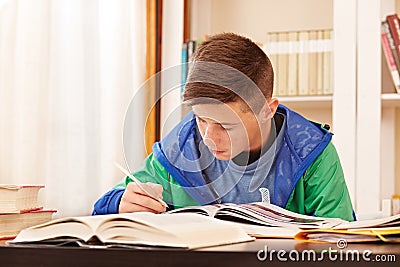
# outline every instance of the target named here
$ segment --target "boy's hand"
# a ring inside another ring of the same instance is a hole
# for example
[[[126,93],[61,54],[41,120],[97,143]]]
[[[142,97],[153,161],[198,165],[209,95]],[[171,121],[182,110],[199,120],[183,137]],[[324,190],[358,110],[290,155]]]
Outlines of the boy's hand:
[[[149,196],[142,190],[133,182],[130,182],[127,186],[122,196],[119,206],[119,213],[135,212],[144,211],[156,213],[166,212],[166,208],[158,201],[152,197]],[[153,190],[159,194],[153,197],[162,198],[163,189],[161,185],[148,182],[149,183],[142,184],[142,186],[147,186],[152,187]]]

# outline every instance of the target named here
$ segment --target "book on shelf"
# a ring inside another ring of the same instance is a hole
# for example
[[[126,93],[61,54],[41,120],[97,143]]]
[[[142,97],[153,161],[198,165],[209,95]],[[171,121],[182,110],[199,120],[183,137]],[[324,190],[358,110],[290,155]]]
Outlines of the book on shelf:
[[[184,88],[186,82],[189,69],[189,64],[192,60],[193,59],[193,55],[196,49],[201,42],[201,40],[188,40],[182,44],[181,51],[181,97],[183,97]]]
[[[287,76],[288,72],[288,66],[289,68],[288,61],[289,58],[288,53],[288,32],[279,32],[278,35],[278,53],[277,58],[278,62],[277,66],[279,67],[275,70],[277,73],[277,95],[287,95],[288,91],[288,80]]]
[[[323,79],[322,77],[323,83],[323,94],[326,95],[330,95],[333,93],[332,88],[332,81],[331,77],[332,71],[332,52],[333,48],[332,41],[332,30],[324,30],[323,33],[323,42],[322,46],[323,52]]]
[[[389,32],[393,40],[394,50],[396,51],[394,51],[397,56],[397,57],[399,60],[397,67],[400,71],[400,31],[399,18],[397,14],[386,15],[386,21],[388,25]]]
[[[396,50],[391,49],[394,46],[393,42],[393,38],[391,37],[387,22],[382,22],[381,27],[381,37],[382,49],[384,53],[385,60],[392,80],[397,92],[400,92],[400,81],[399,70],[396,64]]]
[[[187,71],[188,73],[187,66],[187,44],[185,43],[182,44],[181,53],[181,89],[180,93],[181,99],[183,99],[183,95],[187,78]]]
[[[274,85],[273,89],[274,95],[276,95],[278,91],[278,78],[277,74],[278,66],[278,33],[274,32],[272,32],[267,34],[267,42],[263,45],[263,49],[268,56],[272,65],[274,72]]]
[[[311,241],[331,243],[335,243],[341,240],[345,240],[348,242],[374,242],[378,241],[398,243],[400,242],[400,214],[378,219],[358,221],[342,223],[329,229],[315,229],[301,230],[295,235],[295,239],[305,241]]]
[[[308,59],[309,57],[308,64],[308,73],[309,77],[308,80],[309,84],[308,93],[310,95],[317,95],[317,79],[318,79],[317,75],[318,63],[317,58],[318,60],[317,41],[317,32],[315,31],[310,31],[309,34],[309,38],[308,42],[309,44]]]
[[[308,71],[309,73],[309,64],[308,47],[309,33],[306,31],[301,31],[303,32],[299,32],[299,46],[298,67],[298,94],[301,95],[309,95],[309,85],[310,87]]]
[[[10,239],[15,238],[18,233],[22,230],[29,227],[50,221],[52,219],[52,215],[57,211],[53,210],[34,209],[32,210],[26,210],[17,212],[9,213],[0,213],[0,239]]]
[[[272,61],[275,75],[274,91],[274,95],[279,96],[314,95],[328,95],[332,94],[331,74],[332,68],[332,29],[326,29],[322,30],[301,31],[279,32],[271,32],[267,34],[267,41],[262,47]]]
[[[385,33],[388,40],[389,46],[391,51],[398,71],[400,70],[400,59],[398,54],[397,53],[397,49],[395,45],[393,37],[390,31],[389,25],[387,21],[386,20],[382,22],[383,27],[382,30]]]
[[[188,40],[182,44],[181,51],[181,84],[180,97],[182,101],[188,74],[191,65],[190,63],[192,62],[194,53],[195,53],[197,47],[201,44],[202,40],[198,39],[199,40]],[[190,109],[188,106],[182,105],[181,108],[181,116],[182,118],[188,113]],[[207,37],[208,36],[203,37],[206,39]]]
[[[194,40],[188,40],[187,43],[187,61],[190,62],[193,60],[193,55],[197,47],[196,45],[196,41]]]
[[[38,203],[38,196],[39,190],[43,188],[43,185],[24,185],[4,184],[0,184],[0,212],[6,213],[9,212],[17,212],[25,210],[30,210],[40,208],[40,206]]]
[[[298,77],[297,73],[298,63],[297,64],[298,56],[298,47],[297,49],[298,41],[298,32],[289,32],[288,35],[288,61],[287,80],[288,78],[287,85],[287,95],[289,96],[293,96],[297,95],[298,81],[297,77]]]
[[[324,66],[323,60],[324,58],[324,53],[328,51],[324,51],[324,31],[322,30],[318,30],[317,33],[317,42],[316,46],[317,54],[317,66],[316,75],[317,79],[316,86],[316,94],[319,95],[323,95],[324,93],[323,86],[323,82],[324,74],[323,76]]]
[[[14,240],[7,242],[8,245],[28,245],[32,244],[53,245],[68,245],[118,247],[136,247],[140,246],[153,247],[171,247],[187,249],[191,249],[251,241],[255,239],[249,236],[241,227],[233,223],[218,220],[197,214],[155,214],[147,212],[132,213],[103,215],[64,218],[56,220],[26,229],[20,232]]]
[[[393,195],[392,196],[392,200],[391,198],[392,204],[392,215],[400,214],[400,196],[399,194],[395,194]]]

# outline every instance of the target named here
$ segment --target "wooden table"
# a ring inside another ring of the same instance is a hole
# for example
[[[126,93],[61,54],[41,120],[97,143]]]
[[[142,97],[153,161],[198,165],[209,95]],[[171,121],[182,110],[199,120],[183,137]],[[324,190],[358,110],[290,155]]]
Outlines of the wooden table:
[[[54,266],[59,267],[66,266],[70,267],[87,266],[158,266],[164,267],[171,266],[175,267],[182,266],[188,267],[197,266],[219,266],[223,267],[244,266],[362,266],[400,266],[400,244],[384,244],[380,243],[360,244],[349,244],[345,249],[340,249],[334,244],[328,244],[306,243],[288,239],[257,239],[256,241],[238,244],[201,249],[190,251],[179,249],[148,249],[142,248],[136,249],[114,248],[91,248],[69,247],[9,247],[0,242],[0,266]]]

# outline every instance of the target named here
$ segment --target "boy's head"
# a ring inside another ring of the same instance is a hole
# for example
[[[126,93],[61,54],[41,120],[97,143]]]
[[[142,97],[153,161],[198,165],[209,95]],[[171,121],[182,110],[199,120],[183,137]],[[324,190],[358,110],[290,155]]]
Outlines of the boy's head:
[[[199,46],[193,57],[193,63],[191,66],[184,94],[184,101],[193,106],[194,104],[205,101],[200,98],[210,98],[225,103],[231,102],[241,99],[257,113],[263,105],[263,101],[259,98],[263,96],[264,100],[272,98],[274,79],[274,74],[272,66],[267,56],[260,47],[248,38],[232,33],[221,33],[213,36]]]
[[[190,67],[184,94],[184,102],[191,106],[196,116],[199,129],[205,143],[218,159],[224,160],[231,159],[243,151],[252,151],[259,150],[269,136],[270,128],[270,120],[275,112],[278,104],[277,100],[272,98],[274,75],[271,63],[261,48],[249,39],[232,33],[224,33],[213,36],[199,46],[193,57],[193,62]]]

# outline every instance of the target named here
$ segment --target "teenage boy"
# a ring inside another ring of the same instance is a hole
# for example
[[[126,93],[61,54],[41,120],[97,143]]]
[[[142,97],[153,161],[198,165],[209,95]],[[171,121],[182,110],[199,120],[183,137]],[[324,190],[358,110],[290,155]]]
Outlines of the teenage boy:
[[[100,214],[148,211],[159,213],[167,209],[155,199],[161,197],[171,209],[192,205],[203,205],[215,203],[247,203],[261,201],[267,199],[274,204],[298,213],[326,217],[337,217],[350,221],[354,219],[352,206],[338,155],[331,141],[332,134],[321,125],[310,121],[279,103],[277,99],[272,97],[274,80],[273,68],[266,54],[250,39],[231,33],[224,33],[213,36],[199,46],[194,56],[185,87],[184,101],[193,110],[162,140],[154,144],[153,151],[133,175],[157,192],[158,196],[149,196],[128,177],[104,195],[96,202],[93,214]]]

